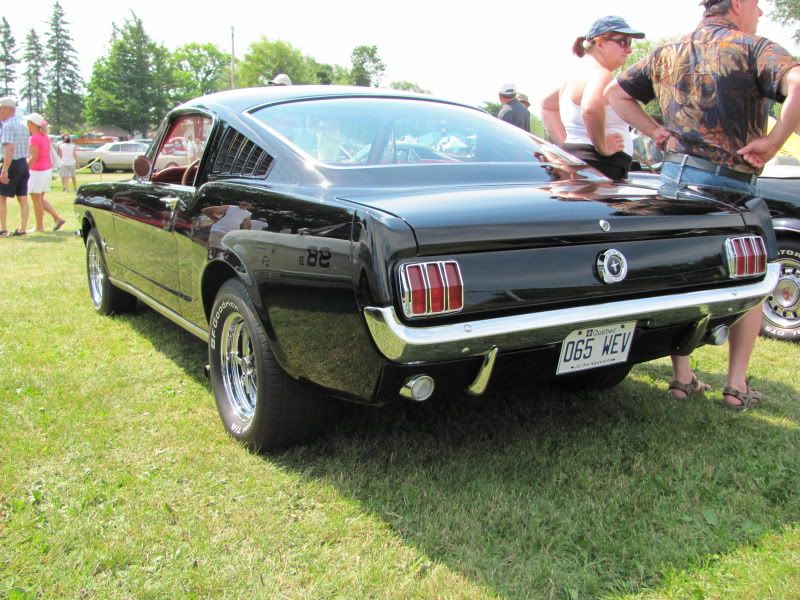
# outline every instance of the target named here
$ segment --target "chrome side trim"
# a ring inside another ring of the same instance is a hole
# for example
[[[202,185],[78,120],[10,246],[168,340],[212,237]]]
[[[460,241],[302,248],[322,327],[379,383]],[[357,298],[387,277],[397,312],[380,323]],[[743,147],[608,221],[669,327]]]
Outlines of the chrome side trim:
[[[652,327],[694,322],[706,316],[715,317],[741,313],[758,304],[771,293],[778,281],[782,269],[779,263],[769,264],[766,276],[757,282],[722,288],[546,311],[428,327],[410,327],[400,322],[393,307],[365,307],[364,314],[367,326],[380,352],[388,359],[403,364],[414,364],[484,355],[495,347],[501,352],[560,343],[566,335],[578,326],[597,326],[623,320],[645,321]]]
[[[110,277],[111,284],[133,295],[147,305],[152,309],[180,326],[206,343],[208,342],[208,332],[200,327],[190,322],[172,310],[164,306],[138,289],[116,278]]]

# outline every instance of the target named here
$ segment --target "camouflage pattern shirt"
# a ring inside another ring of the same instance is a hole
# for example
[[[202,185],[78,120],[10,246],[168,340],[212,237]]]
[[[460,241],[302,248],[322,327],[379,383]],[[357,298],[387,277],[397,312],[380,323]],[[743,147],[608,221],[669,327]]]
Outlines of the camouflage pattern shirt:
[[[719,17],[711,17],[703,20],[695,31],[660,47],[618,76],[618,84],[630,96],[645,104],[657,98],[667,129],[673,133],[667,144],[667,151],[689,154],[748,173],[759,171],[735,153],[749,142],[765,135],[770,99],[782,103],[785,98],[779,93],[780,82],[787,71],[799,63],[782,47],[762,37],[741,32],[730,20]]]

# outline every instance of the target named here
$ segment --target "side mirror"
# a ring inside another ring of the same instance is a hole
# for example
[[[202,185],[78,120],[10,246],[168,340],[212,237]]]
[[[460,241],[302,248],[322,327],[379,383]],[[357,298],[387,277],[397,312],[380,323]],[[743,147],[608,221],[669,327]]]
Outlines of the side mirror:
[[[143,178],[149,176],[151,170],[152,164],[150,160],[144,155],[139,155],[134,159],[133,164],[133,169],[135,176]]]

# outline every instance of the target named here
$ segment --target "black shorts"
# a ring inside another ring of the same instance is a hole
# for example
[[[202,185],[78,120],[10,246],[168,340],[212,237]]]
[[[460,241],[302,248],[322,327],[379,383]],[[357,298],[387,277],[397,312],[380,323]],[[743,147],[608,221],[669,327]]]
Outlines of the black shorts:
[[[627,178],[631,165],[632,157],[624,152],[618,152],[609,156],[605,156],[598,153],[594,146],[590,144],[571,144],[563,144],[563,149],[600,171],[608,177],[614,180],[621,180]]]
[[[0,183],[0,196],[7,197],[15,197],[27,196],[28,192],[28,183],[30,175],[28,161],[24,158],[12,160],[7,172],[9,180],[7,184]]]

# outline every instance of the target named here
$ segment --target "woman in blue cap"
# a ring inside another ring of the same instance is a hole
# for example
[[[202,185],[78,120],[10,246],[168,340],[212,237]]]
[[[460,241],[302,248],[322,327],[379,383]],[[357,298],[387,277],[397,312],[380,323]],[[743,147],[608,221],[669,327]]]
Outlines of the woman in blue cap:
[[[633,142],[629,127],[608,105],[603,95],[606,85],[612,80],[614,71],[623,66],[631,52],[632,40],[644,38],[644,33],[632,29],[625,20],[617,16],[606,16],[595,21],[587,34],[576,39],[573,45],[573,54],[583,59],[579,70],[544,99],[541,106],[543,120],[554,142],[612,179],[619,180],[627,177],[633,151]]]

